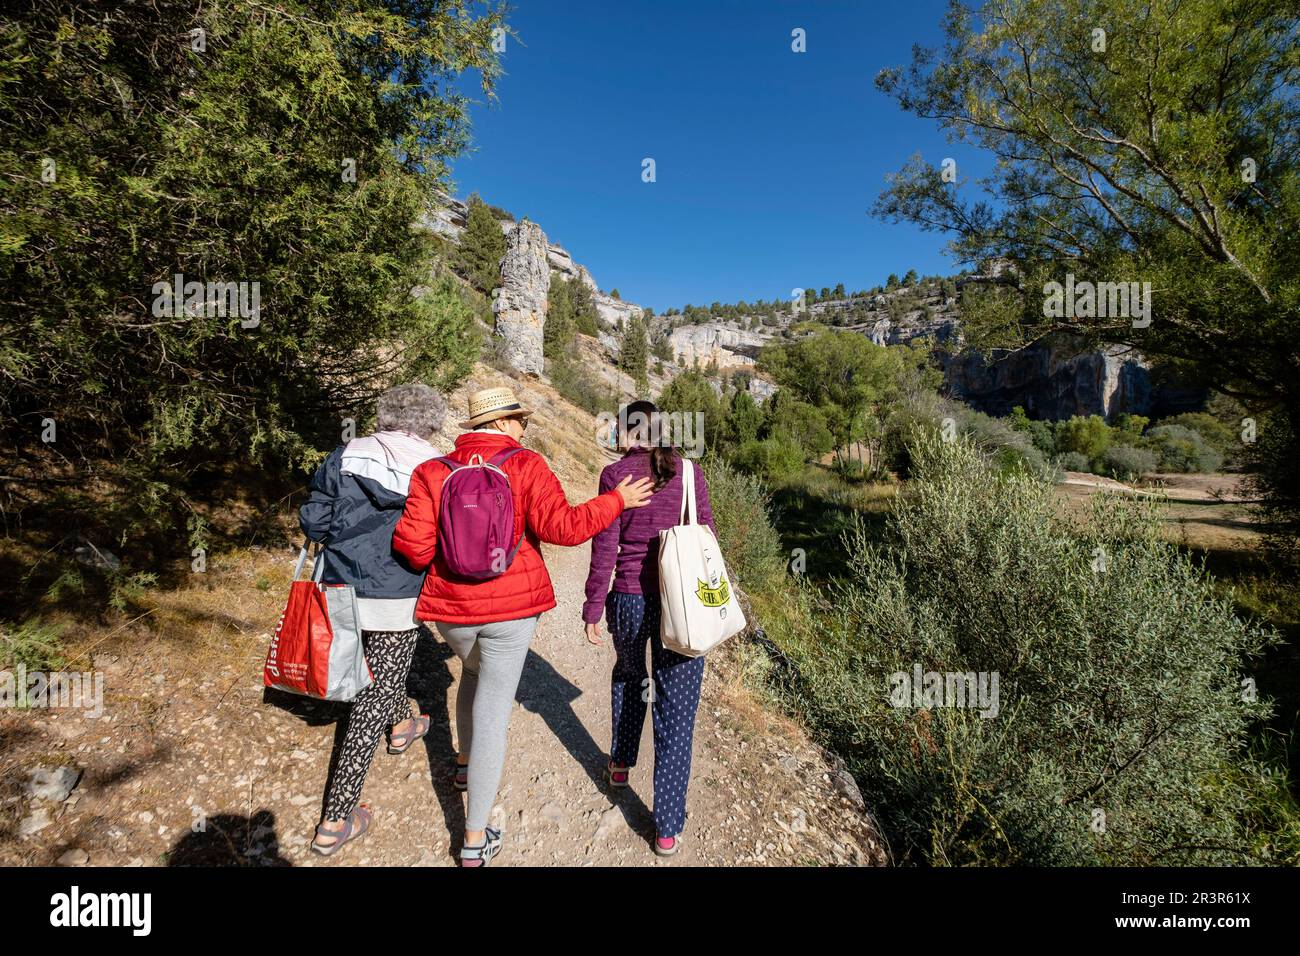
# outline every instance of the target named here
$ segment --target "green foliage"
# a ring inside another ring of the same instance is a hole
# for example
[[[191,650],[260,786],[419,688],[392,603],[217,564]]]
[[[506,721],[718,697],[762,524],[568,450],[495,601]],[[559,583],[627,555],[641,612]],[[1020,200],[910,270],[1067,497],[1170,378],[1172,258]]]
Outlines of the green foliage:
[[[648,351],[647,330],[644,318],[638,314],[627,323],[624,329],[618,362],[618,367],[632,376],[640,389],[644,390],[647,386],[647,375]]]
[[[1111,440],[1111,429],[1100,416],[1076,416],[1063,423],[1057,437],[1057,448],[1062,452],[1077,452],[1092,462],[1100,461]]]
[[[15,624],[0,622],[0,669],[13,670],[22,664],[28,671],[53,671],[63,669],[65,662],[62,651],[62,633],[59,627],[45,623],[38,617],[32,617]]]
[[[495,288],[501,284],[500,264],[506,250],[506,241],[498,220],[488,205],[476,194],[469,198],[466,225],[458,244],[454,261],[457,272],[469,281],[482,294],[490,296]]]
[[[778,483],[802,472],[805,464],[805,456],[802,448],[786,435],[779,435],[760,440],[753,439],[739,446],[731,455],[730,462],[742,471],[755,475],[770,483]]]
[[[1198,433],[1201,439],[1224,459],[1229,460],[1240,455],[1242,447],[1239,432],[1211,414],[1204,412],[1192,412],[1173,416],[1160,420],[1159,425],[1175,425],[1184,427]]]
[[[558,274],[552,274],[548,291],[548,306],[543,335],[543,352],[545,357],[554,358],[565,353],[573,342],[576,331],[576,318],[570,294],[570,283],[560,278]]]
[[[596,377],[592,376],[571,353],[550,360],[547,370],[552,385],[559,394],[573,404],[592,414],[604,412],[616,413],[621,403],[619,392]]]
[[[182,523],[187,484],[199,471],[235,461],[275,467],[312,464],[321,446],[336,443],[342,416],[364,417],[378,392],[395,382],[419,379],[445,387],[464,373],[470,316],[443,287],[421,297],[411,291],[427,283],[434,238],[411,227],[431,210],[448,162],[467,142],[466,100],[451,83],[464,70],[478,70],[489,93],[498,70],[490,45],[499,14],[477,15],[466,2],[404,7],[372,0],[325,8],[289,0],[269,6],[240,0],[201,7],[173,0],[140,6],[39,0],[6,24],[0,46],[0,109],[7,127],[0,148],[0,350],[0,429],[25,461],[56,451],[68,465],[112,484],[124,531],[153,521]],[[188,282],[241,283],[251,312],[253,282],[259,290],[259,315],[231,314],[210,298],[178,316],[163,307],[162,292],[178,273]],[[47,448],[38,441],[44,418],[57,421],[58,441]],[[195,27],[206,31],[206,50],[194,51],[186,40]],[[100,521],[92,503],[63,502]]]
[[[1079,529],[1060,515],[1051,485],[1022,472],[998,472],[969,444],[930,437],[914,443],[914,479],[889,518],[884,544],[858,533],[845,542],[847,578],[833,586],[819,616],[782,644],[798,665],[803,683],[786,691],[791,701],[848,761],[899,859],[936,864],[1085,865],[1160,865],[1277,862],[1250,823],[1250,811],[1272,785],[1247,748],[1247,731],[1268,709],[1241,694],[1241,676],[1272,635],[1238,618],[1198,566],[1161,541],[1158,514],[1147,504],[1102,497]],[[890,700],[899,674],[910,675],[921,672],[998,674],[997,711]]]
[[[1253,409],[1276,409],[1287,421],[1281,432],[1300,439],[1300,377],[1296,373],[1300,320],[1300,99],[1293,94],[1300,79],[1300,21],[1293,0],[1151,0],[1001,0],[968,7],[954,4],[943,21],[945,42],[940,50],[916,48],[910,67],[882,70],[876,85],[907,111],[934,121],[949,138],[983,148],[997,159],[985,180],[954,190],[932,165],[915,156],[894,178],[876,205],[877,216],[948,234],[954,255],[969,263],[1005,257],[1019,267],[1020,281],[1000,283],[979,308],[962,296],[967,341],[978,347],[1021,344],[1056,328],[1135,346],[1148,356],[1172,360],[1193,377],[1236,396]],[[1152,322],[1135,328],[1129,314],[1082,320],[1043,316],[1044,283],[1063,282],[1068,273],[1083,281],[1150,283]],[[1300,458],[1300,446],[1270,446],[1275,473]],[[1080,24],[1105,28],[1107,46],[1097,50],[1092,30]],[[1292,519],[1289,533],[1300,533],[1300,519]]]
[[[1146,446],[1158,455],[1160,468],[1167,471],[1184,472],[1216,472],[1222,464],[1222,456],[1207,444],[1199,433],[1183,426],[1171,424],[1156,426],[1148,429],[1144,437]]]
[[[1106,474],[1122,481],[1132,481],[1157,470],[1159,463],[1158,456],[1150,449],[1121,444],[1116,444],[1108,446],[1103,454]]]
[[[732,394],[730,412],[727,423],[727,431],[728,441],[735,446],[740,446],[757,439],[764,422],[764,414],[748,391],[738,390]]]
[[[1091,472],[1093,465],[1087,457],[1079,452],[1071,451],[1061,454],[1057,459],[1057,464],[1059,468],[1066,471],[1083,472]]]
[[[697,369],[688,369],[678,374],[662,391],[656,403],[662,411],[691,414],[702,413],[704,417],[704,440],[706,449],[712,452],[719,451],[726,438],[727,420],[726,406],[706,375]]]
[[[1288,562],[1293,569],[1300,568],[1300,473],[1293,453],[1297,446],[1297,439],[1292,421],[1287,415],[1279,411],[1258,418],[1256,442],[1246,445],[1245,459],[1251,470],[1250,481],[1252,489],[1264,499],[1263,514],[1268,523],[1267,539],[1273,553]]]
[[[767,590],[775,586],[784,576],[784,562],[781,542],[769,515],[771,498],[766,488],[758,478],[740,472],[717,457],[708,457],[701,461],[709,488],[710,501],[721,549],[733,578],[741,589],[751,593]]]
[[[867,428],[866,415],[872,405],[884,399],[896,387],[905,365],[898,351],[877,346],[864,336],[849,332],[826,330],[789,344],[768,344],[759,355],[758,368],[772,375],[783,389],[788,389],[801,400],[821,410],[838,448],[842,448],[865,435]]]
[[[781,390],[769,399],[766,410],[765,433],[770,436],[789,440],[802,450],[805,459],[814,460],[834,449],[834,438],[821,410],[805,402],[800,401],[787,392]]]
[[[599,336],[600,327],[599,313],[596,307],[592,291],[587,285],[579,278],[569,282],[569,295],[577,331],[592,337]]]

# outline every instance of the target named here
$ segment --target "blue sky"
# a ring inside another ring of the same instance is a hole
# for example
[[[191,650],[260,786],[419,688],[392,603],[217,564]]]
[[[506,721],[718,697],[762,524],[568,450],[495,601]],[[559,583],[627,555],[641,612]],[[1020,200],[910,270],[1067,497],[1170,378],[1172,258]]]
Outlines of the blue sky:
[[[515,0],[510,22],[519,35],[508,39],[497,102],[472,108],[474,150],[452,166],[458,196],[477,191],[488,201],[534,220],[593,272],[602,289],[618,288],[624,299],[656,308],[788,296],[797,285],[864,287],[882,283],[890,272],[948,273],[958,268],[943,251],[946,238],[868,216],[887,174],[898,170],[913,152],[935,162],[954,156],[964,177],[989,165],[968,147],[947,145],[935,126],[904,114],[873,86],[879,68],[908,63],[912,44],[938,45],[944,2],[777,2],[724,0],[631,2],[608,0]],[[806,30],[807,53],[791,52],[791,30]],[[642,182],[642,159],[655,160],[657,182]]]

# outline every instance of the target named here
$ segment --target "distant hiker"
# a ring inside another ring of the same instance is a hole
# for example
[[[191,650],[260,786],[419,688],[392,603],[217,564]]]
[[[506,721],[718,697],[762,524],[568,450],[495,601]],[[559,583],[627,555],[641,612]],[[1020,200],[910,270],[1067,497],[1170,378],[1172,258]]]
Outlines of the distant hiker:
[[[370,828],[371,810],[357,802],[380,736],[387,730],[389,753],[400,754],[429,732],[429,715],[412,716],[405,683],[420,627],[414,612],[423,577],[398,560],[392,550],[392,532],[403,512],[412,472],[439,453],[426,439],[442,429],[446,414],[446,400],[434,389],[418,383],[389,388],[378,400],[376,433],[344,444],[329,455],[312,477],[309,497],[300,510],[300,524],[308,538],[321,544],[322,583],[352,585],[356,592],[364,647],[374,680],[355,697],[327,791],[323,817],[311,846],[318,853],[329,856]]]
[[[413,473],[406,509],[393,534],[393,547],[416,568],[429,569],[415,614],[422,621],[431,621],[463,663],[456,704],[456,732],[460,750],[452,772],[456,787],[468,790],[465,837],[459,863],[466,867],[486,866],[501,849],[501,832],[487,825],[503,769],[509,717],[530,642],[541,614],[557,606],[539,543],[577,546],[604,528],[627,509],[640,507],[650,499],[651,481],[627,479],[584,504],[571,507],[561,485],[542,456],[521,446],[530,415],[509,388],[489,388],[474,393],[469,400],[469,417],[450,457],[426,462]]]
[[[633,478],[654,480],[654,495],[649,507],[622,516],[593,539],[583,618],[588,642],[601,644],[599,625],[603,610],[617,656],[612,674],[612,742],[606,774],[612,787],[628,787],[631,768],[636,765],[648,701],[652,702],[655,757],[653,811],[656,829],[655,852],[663,857],[676,854],[685,821],[695,715],[699,703],[705,657],[688,658],[665,648],[660,639],[659,532],[681,523],[684,466],[694,468],[697,518],[716,534],[706,482],[699,465],[684,458],[660,436],[658,409],[646,400],[628,404],[619,412],[618,437],[624,456],[602,470],[599,486],[602,491]],[[647,680],[646,643],[650,643],[653,681]]]

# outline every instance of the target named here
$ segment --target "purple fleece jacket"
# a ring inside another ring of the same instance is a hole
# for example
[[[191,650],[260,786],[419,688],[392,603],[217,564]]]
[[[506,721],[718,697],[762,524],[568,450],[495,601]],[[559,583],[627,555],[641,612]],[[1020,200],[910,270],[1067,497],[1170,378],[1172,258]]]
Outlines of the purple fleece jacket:
[[[702,470],[697,463],[678,456],[677,472],[664,487],[654,493],[649,503],[641,508],[625,510],[620,517],[592,539],[590,569],[586,584],[586,599],[583,609],[583,622],[597,624],[601,619],[612,573],[616,571],[612,590],[621,593],[658,595],[659,580],[658,563],[659,531],[681,524],[682,500],[682,462],[694,467],[697,521],[710,527],[716,535],[707,486]],[[611,490],[626,476],[637,478],[651,476],[649,456],[645,450],[634,449],[602,471],[599,486],[601,493]]]

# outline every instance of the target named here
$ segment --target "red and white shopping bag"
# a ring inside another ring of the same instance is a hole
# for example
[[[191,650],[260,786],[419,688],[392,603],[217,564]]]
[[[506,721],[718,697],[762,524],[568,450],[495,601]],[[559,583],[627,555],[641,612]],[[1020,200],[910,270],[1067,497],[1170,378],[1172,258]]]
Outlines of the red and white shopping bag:
[[[287,605],[273,634],[264,669],[264,686],[326,700],[350,701],[373,680],[364,653],[354,588],[346,585],[323,585],[319,583],[320,563],[318,554],[312,580],[297,580],[308,556],[305,545],[298,559]]]

